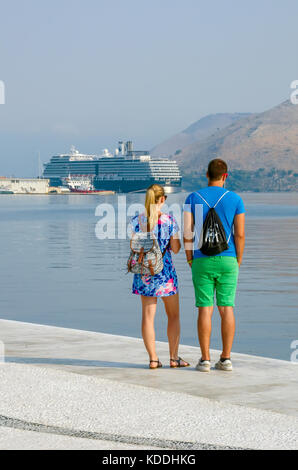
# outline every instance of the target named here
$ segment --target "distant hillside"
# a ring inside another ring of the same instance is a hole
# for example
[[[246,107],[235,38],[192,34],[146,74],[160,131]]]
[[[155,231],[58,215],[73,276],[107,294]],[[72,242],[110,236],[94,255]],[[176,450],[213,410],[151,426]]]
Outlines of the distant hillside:
[[[153,156],[160,156],[167,157],[179,154],[182,149],[193,143],[204,140],[216,132],[228,126],[234,122],[245,117],[249,116],[249,113],[219,113],[209,115],[197,121],[181,132],[173,136],[155,147],[150,151]]]
[[[227,161],[231,169],[248,170],[254,171],[261,168],[268,170],[272,168],[283,170],[293,170],[298,172],[298,106],[286,101],[268,111],[243,118],[220,130],[202,141],[194,143],[184,148],[175,158],[186,173],[198,170],[205,169],[209,161],[213,158],[221,158]]]
[[[184,147],[171,157],[179,163],[183,176],[183,184],[186,189],[191,189],[205,184],[205,173],[209,161],[214,158],[221,158],[228,162],[230,174],[227,185],[230,189],[258,191],[298,191],[298,105],[294,105],[288,100],[273,108],[262,113],[247,115],[234,119],[229,115],[233,122],[222,128],[211,133],[206,138],[198,140]],[[219,115],[213,115],[199,121],[193,126],[199,130],[201,124]],[[199,136],[203,134],[202,125]],[[186,135],[185,130],[181,134]]]

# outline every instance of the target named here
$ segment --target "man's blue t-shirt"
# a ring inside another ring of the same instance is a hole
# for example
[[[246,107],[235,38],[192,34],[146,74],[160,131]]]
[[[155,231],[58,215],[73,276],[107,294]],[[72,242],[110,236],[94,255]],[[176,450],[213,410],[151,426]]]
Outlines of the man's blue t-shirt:
[[[198,191],[212,208],[220,198],[227,190],[224,188],[217,186],[209,186],[192,193],[187,198],[185,202],[184,211],[190,212],[194,215],[195,229],[194,254],[194,258],[207,257],[198,248],[198,241],[202,228],[204,222],[209,209],[208,205],[204,201],[198,194]],[[229,248],[215,256],[229,256],[236,257],[236,252],[233,231],[234,216],[245,212],[244,204],[240,196],[230,190],[219,202],[215,209],[223,225],[228,243]]]

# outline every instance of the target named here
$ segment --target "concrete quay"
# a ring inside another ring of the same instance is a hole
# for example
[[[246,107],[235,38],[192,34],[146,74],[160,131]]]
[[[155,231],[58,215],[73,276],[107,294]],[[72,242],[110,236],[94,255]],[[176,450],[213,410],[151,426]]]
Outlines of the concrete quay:
[[[298,449],[298,365],[290,362],[235,353],[232,357],[234,366],[233,373],[213,370],[208,374],[197,372],[195,366],[200,354],[199,348],[182,345],[179,354],[191,363],[191,367],[183,369],[170,369],[167,343],[158,342],[158,354],[165,367],[157,370],[149,370],[147,357],[142,339],[4,320],[0,320],[0,338],[5,348],[5,361],[0,366],[0,448],[73,449],[223,449],[237,448],[246,449]],[[218,359],[219,351],[212,351],[212,363]]]

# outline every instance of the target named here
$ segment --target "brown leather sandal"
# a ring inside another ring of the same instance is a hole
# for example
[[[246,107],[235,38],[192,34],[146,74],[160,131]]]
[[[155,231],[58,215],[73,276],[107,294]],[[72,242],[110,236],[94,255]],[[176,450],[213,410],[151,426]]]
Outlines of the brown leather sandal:
[[[175,362],[176,364],[177,365],[172,365],[169,367],[174,368],[178,368],[189,367],[190,365],[189,363],[185,361],[180,357],[177,358],[179,359],[175,359],[171,358],[170,359],[171,362]],[[183,365],[181,364],[181,361],[185,362],[187,364]]]
[[[153,370],[154,369],[160,368],[162,367],[162,363],[158,360],[150,360],[149,364],[149,368]],[[155,367],[151,367],[150,364],[152,363],[156,363],[159,364]]]

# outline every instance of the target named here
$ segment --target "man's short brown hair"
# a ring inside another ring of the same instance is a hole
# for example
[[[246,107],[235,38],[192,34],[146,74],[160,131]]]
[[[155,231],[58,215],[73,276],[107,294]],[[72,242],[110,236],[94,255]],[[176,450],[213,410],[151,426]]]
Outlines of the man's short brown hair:
[[[220,180],[223,175],[223,174],[227,173],[228,168],[226,162],[220,159],[214,159],[209,163],[208,168],[208,176],[211,181],[216,181]]]

